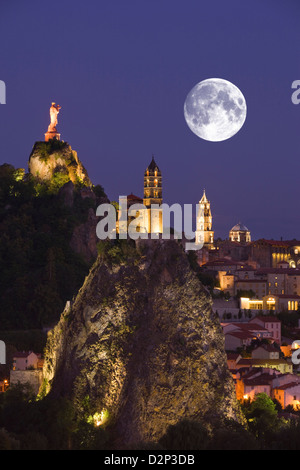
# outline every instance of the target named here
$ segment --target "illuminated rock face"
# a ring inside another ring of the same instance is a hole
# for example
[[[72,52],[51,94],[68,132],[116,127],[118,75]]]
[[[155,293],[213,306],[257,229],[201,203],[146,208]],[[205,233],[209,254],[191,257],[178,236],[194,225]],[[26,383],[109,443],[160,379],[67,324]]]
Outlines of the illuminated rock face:
[[[47,142],[35,142],[29,160],[28,165],[29,171],[33,176],[41,181],[49,181],[54,178],[59,177],[64,177],[68,180],[71,180],[74,184],[79,183],[83,184],[87,186],[91,186],[91,182],[89,178],[86,170],[78,158],[76,151],[72,150],[71,146],[67,142],[59,141],[54,139]]]
[[[177,241],[142,241],[131,249],[125,248],[119,256],[122,262],[116,262],[116,250],[111,252],[111,258],[99,256],[73,304],[65,310],[59,323],[49,335],[44,368],[44,375],[52,394],[70,396],[80,412],[89,396],[90,416],[106,416],[107,422],[111,424],[116,446],[121,448],[143,441],[155,441],[163,435],[169,425],[177,423],[184,418],[199,419],[230,418],[242,420],[236,399],[233,381],[227,367],[223,334],[218,319],[212,311],[210,298],[190,267],[185,254]]]

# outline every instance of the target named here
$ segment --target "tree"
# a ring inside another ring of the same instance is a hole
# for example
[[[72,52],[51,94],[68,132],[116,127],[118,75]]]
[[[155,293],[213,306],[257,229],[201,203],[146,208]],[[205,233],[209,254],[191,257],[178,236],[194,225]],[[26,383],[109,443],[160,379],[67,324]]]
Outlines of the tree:
[[[239,298],[243,297],[250,298],[250,299],[254,297],[255,296],[255,292],[252,290],[243,290],[239,289],[237,292],[236,297]]]
[[[231,419],[230,419],[219,425],[220,426],[215,427],[211,441],[208,447],[209,450],[254,450],[258,449],[258,444],[254,436],[242,425]]]
[[[159,440],[159,444],[165,449],[170,450],[204,450],[208,448],[209,441],[210,437],[208,432],[202,423],[197,422],[185,419],[174,425],[169,426],[164,436]]]
[[[256,394],[255,400],[251,402],[249,406],[244,408],[244,412],[249,426],[250,431],[252,432],[257,439],[264,441],[267,439],[268,435],[278,429],[282,423],[280,419],[278,418],[278,414],[275,403],[272,400],[268,395],[264,393]]]

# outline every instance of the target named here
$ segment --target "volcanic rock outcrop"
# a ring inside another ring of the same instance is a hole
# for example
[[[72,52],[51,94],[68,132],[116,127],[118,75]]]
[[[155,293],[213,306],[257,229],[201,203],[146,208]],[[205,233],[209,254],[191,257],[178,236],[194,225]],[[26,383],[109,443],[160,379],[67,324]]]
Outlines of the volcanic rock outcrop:
[[[147,441],[156,442],[166,431],[167,427],[184,419],[200,420],[223,419],[231,418],[242,423],[240,409],[235,397],[234,385],[227,366],[222,329],[212,309],[210,297],[190,267],[186,254],[179,243],[173,240],[141,241],[133,242],[124,241],[109,245],[103,244],[103,248],[73,303],[67,305],[57,326],[49,333],[44,364],[44,390],[54,396],[66,396],[71,398],[79,413],[83,412],[88,397],[91,416],[98,416],[98,425],[109,426],[114,437],[114,447],[123,448]]]
[[[92,185],[87,172],[79,159],[76,151],[72,150],[71,146],[65,142],[54,139],[46,142],[41,141],[35,142],[28,161],[29,172],[36,178],[41,181],[48,181],[58,176],[65,176],[66,180],[70,180],[75,184],[79,183],[88,186]]]

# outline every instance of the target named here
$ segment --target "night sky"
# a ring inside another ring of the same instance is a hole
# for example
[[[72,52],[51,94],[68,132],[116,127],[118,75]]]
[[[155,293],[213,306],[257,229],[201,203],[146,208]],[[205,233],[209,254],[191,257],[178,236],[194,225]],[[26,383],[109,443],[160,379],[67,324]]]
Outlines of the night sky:
[[[213,0],[209,1],[193,0],[95,0],[7,1],[0,2],[0,79],[6,82],[8,104],[0,106],[1,137],[0,142],[1,162],[27,169],[28,158],[35,141],[43,140],[49,123],[49,108],[53,100],[62,106],[58,119],[58,131],[77,153],[94,184],[101,184],[112,201],[125,194],[143,195],[143,175],[153,153],[163,175],[163,198],[166,203],[197,204],[205,188],[212,209],[215,237],[226,238],[231,227],[240,221],[250,229],[252,238],[300,239],[299,195],[300,145],[300,107],[292,103],[292,82],[300,79],[300,0]],[[200,81],[211,77],[223,78],[235,84],[244,94],[247,104],[247,118],[242,130],[230,139],[222,142],[203,141],[190,131],[184,119],[183,106],[187,93]]]

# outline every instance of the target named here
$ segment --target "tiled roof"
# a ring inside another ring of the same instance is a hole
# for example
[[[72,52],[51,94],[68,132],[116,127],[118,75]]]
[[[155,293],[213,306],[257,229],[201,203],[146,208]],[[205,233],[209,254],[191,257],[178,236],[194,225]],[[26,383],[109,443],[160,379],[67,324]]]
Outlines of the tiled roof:
[[[210,261],[208,262],[201,267],[210,266],[212,266],[217,265],[215,266],[222,265],[242,265],[246,264],[241,262],[225,258],[220,258],[212,261]]]
[[[300,296],[299,295],[295,295],[281,294],[277,294],[274,296],[276,296],[280,298],[293,299],[300,299]]]
[[[276,389],[281,390],[285,390],[289,388],[294,388],[292,387],[299,386],[300,384],[297,382],[290,382],[290,383],[275,387],[273,388]]]
[[[261,316],[257,316],[250,320],[250,322],[254,322],[256,320],[263,321],[261,322],[268,323],[272,322],[281,323],[281,322],[276,316],[272,316],[268,315],[269,316],[259,315]]]
[[[254,349],[254,351],[258,349],[262,348],[267,351],[270,352],[275,352],[279,353],[278,349],[276,348],[271,344],[262,344],[258,346]]]
[[[287,362],[285,360],[281,359],[256,359],[250,358],[252,359],[241,359],[238,363],[239,365],[246,364],[254,365],[254,364],[263,366],[265,364],[276,365],[283,364],[287,364]]]
[[[270,384],[274,378],[273,376],[267,373],[265,373],[258,376],[251,378],[243,378],[245,379],[243,381],[245,385],[270,385]]]
[[[18,351],[12,355],[14,356],[12,357],[19,358],[24,358],[29,356],[32,352],[33,351]]]
[[[278,246],[287,247],[299,244],[299,242],[293,241],[274,240],[262,239],[260,239],[253,242],[252,241],[252,245],[257,244],[264,244],[272,246]]]
[[[268,331],[267,329],[262,326],[258,324],[248,322],[242,323],[244,322],[237,323],[233,322],[234,325],[243,330],[258,331],[264,331],[262,332]]]
[[[227,355],[227,359],[230,360],[235,360],[241,355],[238,353],[232,353],[228,352]]]
[[[296,268],[259,268],[257,269],[256,270],[256,274],[284,274],[293,275],[295,276],[300,275],[300,269]]]
[[[131,194],[127,196],[127,200],[138,200],[142,201],[143,199],[131,193]]]
[[[251,333],[244,331],[238,330],[234,330],[225,334],[225,336],[229,335],[242,339],[248,339],[253,338],[253,335]]]

